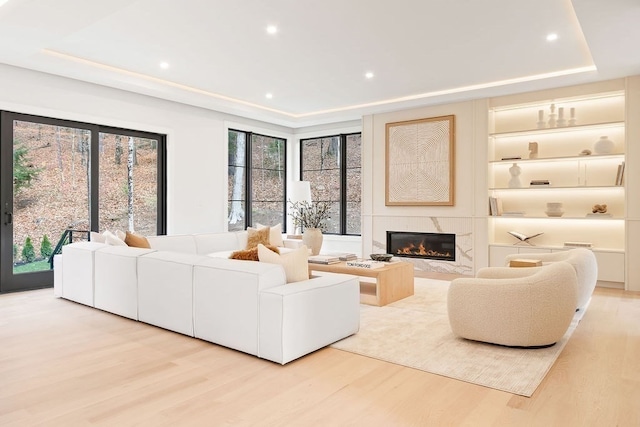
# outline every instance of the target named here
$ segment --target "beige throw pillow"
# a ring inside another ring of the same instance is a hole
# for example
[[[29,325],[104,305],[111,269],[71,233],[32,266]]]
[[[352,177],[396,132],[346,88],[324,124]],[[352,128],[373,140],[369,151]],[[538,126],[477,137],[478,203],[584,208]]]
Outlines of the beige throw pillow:
[[[269,236],[270,238],[270,228],[266,227],[261,229],[257,229],[250,227],[247,230],[247,245],[245,249],[250,249],[254,248],[258,246],[258,244],[269,245],[270,243]]]
[[[127,244],[121,239],[113,233],[107,230],[102,234],[105,236],[105,243],[109,245],[118,246],[127,246]]]
[[[270,228],[270,232],[269,243],[274,246],[283,247],[284,245],[282,234],[282,226],[280,222],[274,226],[269,227],[258,223],[257,226],[258,229],[266,228]]]
[[[269,250],[264,245],[258,244],[258,253],[259,261],[269,263],[282,265],[285,271],[287,283],[291,283],[309,279],[308,266],[308,248],[304,245],[294,251],[284,254],[278,254]]]

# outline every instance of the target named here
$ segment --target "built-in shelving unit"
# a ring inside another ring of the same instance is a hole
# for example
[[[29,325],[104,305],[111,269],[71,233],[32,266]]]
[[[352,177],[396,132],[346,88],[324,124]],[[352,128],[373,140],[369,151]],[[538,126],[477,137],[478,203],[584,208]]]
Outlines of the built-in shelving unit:
[[[490,211],[488,218],[491,265],[502,265],[506,253],[565,250],[565,242],[577,242],[590,243],[597,256],[605,258],[610,267],[602,268],[601,280],[624,282],[625,216],[625,192],[624,179],[620,180],[618,169],[625,167],[625,97],[624,90],[581,96],[491,107],[489,112],[488,197],[500,200],[502,216]],[[517,241],[508,231],[517,231],[527,235],[544,233],[531,241],[537,246],[513,246]],[[594,146],[601,136],[607,136],[614,144],[609,152],[598,152]],[[550,216],[546,203],[562,203],[563,216]],[[606,215],[593,216],[592,209],[595,204],[608,206]],[[509,169],[515,166],[519,169],[519,186]],[[550,185],[530,185],[531,181],[548,180]],[[549,117],[555,113],[555,125]],[[557,121],[561,113],[565,123]]]

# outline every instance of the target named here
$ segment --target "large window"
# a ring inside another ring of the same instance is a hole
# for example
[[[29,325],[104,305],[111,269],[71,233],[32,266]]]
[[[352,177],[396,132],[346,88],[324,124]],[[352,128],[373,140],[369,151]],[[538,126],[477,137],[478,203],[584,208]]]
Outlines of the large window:
[[[301,180],[310,181],[312,192],[312,199],[331,202],[331,217],[325,230],[326,233],[355,235],[361,234],[361,133],[353,133],[301,140]]]
[[[285,217],[286,213],[285,195],[286,191],[286,143],[285,139],[236,130],[229,130],[228,139],[228,231],[236,231],[243,230],[248,226],[259,224],[272,225],[281,223],[284,231],[286,227]]]

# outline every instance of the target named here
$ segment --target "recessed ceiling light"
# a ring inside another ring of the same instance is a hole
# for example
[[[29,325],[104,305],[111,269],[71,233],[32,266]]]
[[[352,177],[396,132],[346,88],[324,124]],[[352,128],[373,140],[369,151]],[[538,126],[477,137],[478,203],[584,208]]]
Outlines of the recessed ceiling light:
[[[366,78],[369,79],[373,78],[374,77],[374,73],[372,72],[366,72],[365,75]]]
[[[0,0],[0,7],[9,1],[7,0]]]
[[[273,34],[277,33],[278,29],[275,25],[269,25],[266,29],[267,33],[272,34]]]
[[[273,98],[273,94],[272,93],[268,93],[265,95],[267,99],[271,99]]]
[[[547,35],[546,40],[549,41],[554,41],[558,39],[558,35],[555,33],[551,33]]]
[[[161,61],[159,65],[161,69],[168,69],[169,67],[169,63],[165,61]]]

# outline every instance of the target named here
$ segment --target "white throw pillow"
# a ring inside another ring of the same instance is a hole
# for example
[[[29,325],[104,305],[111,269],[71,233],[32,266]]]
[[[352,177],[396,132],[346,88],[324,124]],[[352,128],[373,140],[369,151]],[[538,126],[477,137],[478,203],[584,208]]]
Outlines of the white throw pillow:
[[[105,237],[105,243],[115,246],[127,246],[127,244],[121,239],[113,233],[107,230],[103,234]]]
[[[278,254],[270,250],[260,243],[258,246],[258,253],[259,261],[269,263],[282,265],[285,271],[287,283],[291,283],[309,279],[308,266],[308,250],[306,246],[303,246],[286,254]]]
[[[90,234],[90,240],[91,242],[102,243],[106,243],[106,236],[102,234],[100,234],[96,232],[91,231]]]
[[[279,223],[270,227],[270,234],[269,238],[270,242],[270,245],[280,247],[284,246],[282,235],[282,227],[281,223]],[[256,228],[261,229],[267,227],[269,227],[258,223]]]

